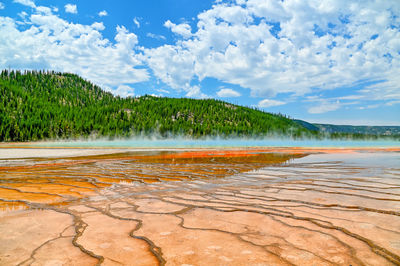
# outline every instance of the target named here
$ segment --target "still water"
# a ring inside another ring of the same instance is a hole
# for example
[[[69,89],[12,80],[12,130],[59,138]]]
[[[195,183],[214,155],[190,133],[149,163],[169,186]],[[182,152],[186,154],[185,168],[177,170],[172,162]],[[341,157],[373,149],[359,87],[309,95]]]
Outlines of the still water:
[[[138,139],[108,140],[78,141],[41,142],[28,144],[32,146],[49,147],[113,147],[117,148],[126,147],[133,147],[142,148],[147,147],[180,148],[202,148],[225,147],[400,147],[400,141],[392,140],[359,141],[349,140],[310,140],[306,139],[302,140],[282,139],[244,139],[240,138],[236,139],[227,139],[215,138],[195,140],[182,138],[166,139],[136,138]]]

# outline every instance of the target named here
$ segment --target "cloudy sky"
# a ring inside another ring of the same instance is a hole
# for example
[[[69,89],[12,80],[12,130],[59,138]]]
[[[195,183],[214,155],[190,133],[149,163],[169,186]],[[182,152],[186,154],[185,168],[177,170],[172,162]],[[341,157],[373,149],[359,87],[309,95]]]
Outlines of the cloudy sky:
[[[388,125],[400,125],[400,0],[369,1],[327,0],[198,0],[100,0],[96,1],[74,0],[0,0],[0,69],[46,69],[76,73],[110,91],[123,96],[150,94],[172,97],[215,98],[242,105],[257,107],[266,111],[286,114],[291,117],[314,122],[345,124]]]

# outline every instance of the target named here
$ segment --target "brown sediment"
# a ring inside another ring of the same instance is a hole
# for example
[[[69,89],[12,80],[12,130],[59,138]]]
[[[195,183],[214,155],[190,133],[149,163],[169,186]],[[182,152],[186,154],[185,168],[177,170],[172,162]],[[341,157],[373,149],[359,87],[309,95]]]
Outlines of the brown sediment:
[[[33,265],[58,264],[95,265],[105,264],[144,265],[216,264],[221,265],[294,265],[400,265],[400,167],[394,163],[400,159],[399,148],[380,149],[362,148],[343,149],[313,148],[253,148],[249,149],[236,149],[157,152],[134,152],[72,157],[8,160],[0,164],[0,265]],[[341,154],[332,158],[329,154]],[[349,163],[353,159],[362,160]]]

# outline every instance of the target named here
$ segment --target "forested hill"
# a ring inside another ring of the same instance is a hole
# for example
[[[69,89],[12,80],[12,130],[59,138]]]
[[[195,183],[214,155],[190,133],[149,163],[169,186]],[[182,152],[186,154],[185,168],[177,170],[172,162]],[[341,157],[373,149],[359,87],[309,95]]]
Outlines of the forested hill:
[[[88,136],[125,137],[141,134],[156,134],[161,136],[182,135],[197,137],[213,135],[226,136],[261,136],[274,134],[289,136],[311,135],[316,133],[285,117],[212,99],[205,99],[199,100],[183,98],[169,98],[146,96],[131,98],[123,98],[114,96],[89,82],[74,74],[36,71],[29,72],[9,71],[3,70],[0,77],[0,141],[23,141],[65,138],[75,138]]]

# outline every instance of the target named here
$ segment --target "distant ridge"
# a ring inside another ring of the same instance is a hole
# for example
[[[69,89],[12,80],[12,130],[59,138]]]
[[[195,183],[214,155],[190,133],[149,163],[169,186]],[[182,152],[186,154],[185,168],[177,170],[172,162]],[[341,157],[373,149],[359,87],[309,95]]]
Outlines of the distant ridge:
[[[306,128],[306,129],[314,131],[320,131],[320,128],[315,125],[305,121],[301,120],[294,119],[293,121],[294,121],[299,124]]]
[[[381,135],[391,136],[396,135],[400,135],[400,126],[363,126],[343,125],[321,124],[312,124],[315,125],[321,131],[331,133],[337,132],[344,133],[349,133],[353,134],[356,133],[360,134]]]
[[[314,123],[310,123],[302,120],[298,120],[294,120],[297,123],[310,130],[319,131],[317,132],[330,134],[334,133],[357,134],[367,135],[386,136],[400,136],[400,126],[364,126],[342,125],[324,124]]]

